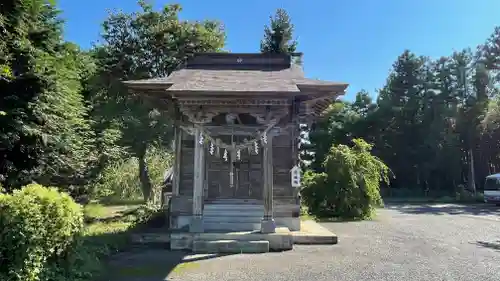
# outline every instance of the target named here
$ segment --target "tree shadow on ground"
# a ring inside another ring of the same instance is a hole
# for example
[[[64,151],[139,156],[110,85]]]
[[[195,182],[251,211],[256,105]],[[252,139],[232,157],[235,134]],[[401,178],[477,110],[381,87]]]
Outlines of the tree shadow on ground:
[[[194,255],[186,251],[172,251],[167,248],[137,247],[127,250],[115,255],[108,261],[105,272],[98,281],[157,281],[170,280],[168,275],[175,274],[180,274],[200,267],[199,261],[227,256],[224,254],[198,255]]]
[[[494,242],[478,241],[475,244],[479,246],[495,250],[500,251],[500,240]]]
[[[166,278],[173,272],[179,273],[200,266],[197,262],[229,255],[195,255],[186,251],[174,251],[170,250],[168,223],[165,213],[159,211],[157,215],[150,217],[145,223],[138,223],[124,231],[109,232],[105,230],[101,233],[96,233],[83,237],[85,246],[85,252],[99,257],[99,276],[96,276],[95,281],[151,281],[170,280]],[[114,216],[92,221],[97,225],[105,225],[122,224],[134,217],[133,210],[123,212]],[[137,237],[141,237],[142,243],[139,243]]]
[[[385,206],[386,209],[395,210],[407,214],[422,214],[445,215],[475,215],[479,216],[484,215],[495,215],[500,217],[500,208],[496,206],[492,205],[482,204],[473,204],[469,205],[465,204],[405,204],[390,204]]]
[[[315,217],[314,221],[321,223],[341,223],[352,222],[356,222],[363,221],[363,219],[359,218],[351,218],[333,217]]]

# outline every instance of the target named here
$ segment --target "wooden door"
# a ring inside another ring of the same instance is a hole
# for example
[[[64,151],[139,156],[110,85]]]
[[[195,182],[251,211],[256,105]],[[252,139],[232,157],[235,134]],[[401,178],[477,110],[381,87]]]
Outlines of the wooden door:
[[[262,160],[261,150],[257,155],[253,150],[249,151],[246,149],[241,151],[241,160],[236,162],[235,172],[236,178],[235,180],[236,192],[235,196],[238,198],[247,199],[262,199],[263,193],[262,185],[262,181],[261,158]]]
[[[221,149],[218,154],[211,155],[208,151],[206,152],[207,182],[207,194],[206,198],[209,200],[220,199],[226,199],[234,197],[234,189],[230,187],[230,181],[229,177],[230,167],[230,162],[224,160],[223,155],[224,151],[225,150]],[[230,138],[225,136],[222,140],[226,143],[230,142]]]
[[[230,157],[227,162],[223,158],[223,149],[219,156],[207,154],[206,161],[207,173],[207,194],[206,198],[209,200],[220,199],[238,198],[243,199],[262,199],[263,186],[262,185],[262,175],[261,166],[262,160],[261,149],[257,155],[253,150],[249,153],[246,149],[241,151],[241,155],[240,160],[232,163]],[[232,164],[234,167],[233,182],[234,186],[230,186],[230,170]],[[240,137],[233,138],[239,143],[244,138]],[[230,137],[228,136],[225,142],[230,144]]]
[[[213,156],[210,155],[207,159],[207,185],[207,199],[214,199],[233,198],[233,191],[230,187],[229,174],[229,162],[225,162],[224,160],[219,157]]]

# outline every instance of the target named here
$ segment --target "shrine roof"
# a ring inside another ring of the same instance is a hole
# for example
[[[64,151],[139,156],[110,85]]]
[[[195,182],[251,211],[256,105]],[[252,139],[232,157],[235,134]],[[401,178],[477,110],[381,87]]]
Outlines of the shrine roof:
[[[204,53],[195,55],[182,66],[167,77],[148,79],[125,81],[127,87],[134,90],[156,90],[161,89],[179,94],[190,92],[225,92],[230,93],[247,92],[262,93],[266,92],[298,94],[305,89],[338,92],[343,92],[347,87],[347,83],[341,83],[305,78],[302,68],[292,62],[292,55],[282,54],[259,54],[217,53]]]

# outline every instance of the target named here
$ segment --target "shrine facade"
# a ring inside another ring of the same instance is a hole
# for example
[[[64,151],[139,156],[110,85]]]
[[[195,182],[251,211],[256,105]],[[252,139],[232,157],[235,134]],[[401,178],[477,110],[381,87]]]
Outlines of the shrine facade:
[[[166,78],[126,81],[125,84],[132,93],[138,94],[154,102],[158,109],[170,111],[175,121],[175,155],[170,212],[171,227],[196,233],[210,231],[246,231],[259,230],[263,233],[274,233],[276,226],[287,227],[291,230],[299,230],[300,226],[300,170],[297,166],[299,162],[299,125],[310,123],[346,89],[347,84],[305,78],[301,66],[294,63],[294,58],[302,54],[262,54],[204,53],[194,55],[181,67]]]

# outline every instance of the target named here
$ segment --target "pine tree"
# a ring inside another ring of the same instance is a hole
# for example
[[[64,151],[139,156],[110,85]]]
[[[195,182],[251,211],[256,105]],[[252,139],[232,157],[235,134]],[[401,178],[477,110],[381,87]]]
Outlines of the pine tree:
[[[80,93],[80,75],[83,68],[80,62],[80,51],[73,45],[65,44],[62,40],[62,22],[58,16],[59,11],[51,1],[41,0],[21,0],[3,4],[0,10],[1,39],[0,50],[2,73],[0,81],[0,111],[5,112],[0,118],[0,147],[4,150],[0,156],[0,173],[3,186],[11,190],[29,182],[36,181],[42,184],[58,186],[64,188],[84,184],[85,172],[91,159],[90,155],[92,138],[82,95]]]
[[[287,12],[283,9],[278,9],[275,14],[276,15],[270,17],[270,26],[265,25],[264,36],[260,48],[262,53],[292,53],[296,52],[297,42],[293,38],[294,25],[291,22],[291,20]]]

